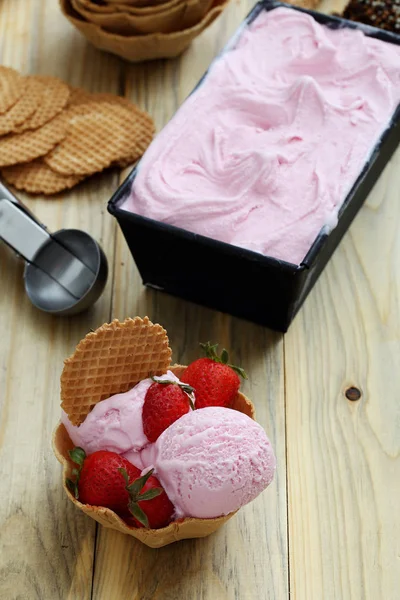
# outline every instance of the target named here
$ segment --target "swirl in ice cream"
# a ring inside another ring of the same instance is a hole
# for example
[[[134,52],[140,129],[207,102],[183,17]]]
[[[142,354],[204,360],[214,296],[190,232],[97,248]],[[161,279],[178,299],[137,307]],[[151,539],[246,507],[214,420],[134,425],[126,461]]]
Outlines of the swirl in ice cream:
[[[400,47],[365,36],[362,32],[344,28],[333,30],[319,24],[310,16],[295,10],[281,7],[261,14],[244,30],[235,47],[215,61],[205,81],[186,101],[151,145],[141,162],[130,196],[124,204],[124,209],[219,240],[297,264],[303,259],[323,226],[334,227],[339,209],[400,101]]]

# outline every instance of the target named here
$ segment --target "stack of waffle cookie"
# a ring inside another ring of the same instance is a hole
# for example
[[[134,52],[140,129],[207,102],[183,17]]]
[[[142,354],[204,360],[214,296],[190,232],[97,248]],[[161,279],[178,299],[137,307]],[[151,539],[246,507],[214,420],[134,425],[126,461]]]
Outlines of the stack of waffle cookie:
[[[111,166],[124,167],[135,162],[143,153],[154,135],[154,124],[149,115],[127,100],[111,94],[93,94],[77,88],[72,88],[58,78],[46,76],[22,76],[17,71],[0,65],[0,169],[2,178],[15,187],[33,193],[53,194],[72,187],[86,177]]]

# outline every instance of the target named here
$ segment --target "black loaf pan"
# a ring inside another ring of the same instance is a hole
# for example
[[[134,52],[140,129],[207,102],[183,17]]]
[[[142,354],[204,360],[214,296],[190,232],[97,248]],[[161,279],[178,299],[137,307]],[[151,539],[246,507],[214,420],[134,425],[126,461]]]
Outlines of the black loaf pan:
[[[290,324],[395,150],[400,141],[400,104],[386,129],[341,207],[337,226],[328,234],[321,232],[300,265],[295,265],[221,242],[123,210],[120,206],[129,194],[137,172],[136,166],[108,203],[108,211],[117,219],[145,285],[271,328],[283,332],[287,331]],[[234,44],[243,27],[254,20],[260,12],[282,6],[309,14],[318,22],[334,29],[345,27],[362,30],[368,36],[399,45],[400,36],[361,24],[280,3],[273,0],[264,0],[255,6],[222,52],[226,51]],[[193,91],[194,92],[206,76],[207,71]]]

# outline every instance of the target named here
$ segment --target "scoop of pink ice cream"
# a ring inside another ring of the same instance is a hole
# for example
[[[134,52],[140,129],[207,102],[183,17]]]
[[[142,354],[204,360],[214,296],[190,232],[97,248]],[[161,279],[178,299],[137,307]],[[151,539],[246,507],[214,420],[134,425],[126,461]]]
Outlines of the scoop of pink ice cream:
[[[128,392],[115,395],[98,403],[88,415],[82,424],[74,427],[70,422],[66,413],[62,412],[62,422],[65,426],[72,441],[75,445],[83,448],[88,455],[99,450],[107,450],[121,454],[141,470],[144,466],[141,461],[140,452],[149,442],[143,430],[142,414],[143,406],[146,394],[153,381],[149,378],[140,382]],[[159,379],[178,380],[171,371]]]
[[[144,449],[142,453],[143,464],[147,467],[154,466],[156,474],[175,508],[177,518],[184,517],[212,518],[230,513],[251,501],[271,483],[274,475],[276,464],[274,452],[266,434],[262,427],[247,416],[237,411],[219,407],[210,407],[188,412],[165,430],[155,443]]]

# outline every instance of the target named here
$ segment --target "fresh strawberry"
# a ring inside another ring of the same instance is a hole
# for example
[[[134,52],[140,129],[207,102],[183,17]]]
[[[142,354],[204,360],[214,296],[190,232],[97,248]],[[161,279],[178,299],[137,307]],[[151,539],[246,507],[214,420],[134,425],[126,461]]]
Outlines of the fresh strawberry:
[[[155,442],[162,432],[183,415],[187,413],[193,405],[190,395],[194,390],[189,385],[169,380],[156,380],[149,388],[145,397],[142,414],[143,426],[144,433],[150,442]]]
[[[71,490],[82,503],[97,506],[107,507],[119,514],[128,513],[129,493],[125,488],[126,484],[118,469],[123,468],[127,471],[130,480],[135,480],[139,478],[141,473],[139,469],[117,453],[106,451],[98,451],[86,457],[85,452],[80,448],[76,448],[70,452],[71,459],[81,467],[73,473],[78,476],[75,483],[71,482],[74,487],[69,484]]]
[[[139,527],[148,527],[154,529],[162,528],[170,523],[174,511],[174,507],[156,477],[152,475],[153,468],[149,472],[131,484],[128,484],[128,475],[121,470],[127,484],[131,500],[129,504],[129,508],[132,515],[133,525]]]
[[[158,480],[152,475],[153,470],[149,471],[145,476],[141,477],[141,471],[121,456],[113,452],[105,451],[97,451],[87,457],[83,449],[78,447],[70,451],[71,458],[80,467],[72,472],[76,477],[75,481],[68,479],[67,484],[71,491],[82,503],[110,508],[125,520],[134,520],[135,525],[155,528],[165,526],[170,520],[174,509],[165,492],[161,487]],[[147,511],[151,519],[146,516]]]
[[[228,407],[232,402],[240,387],[240,380],[238,375],[247,380],[247,376],[244,370],[229,364],[227,351],[224,348],[219,358],[216,351],[219,344],[211,345],[209,341],[207,344],[199,344],[206,351],[206,357],[198,359],[191,363],[186,369],[181,377],[181,381],[186,382],[195,389],[196,405],[196,409],[211,406],[217,406]]]

